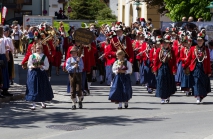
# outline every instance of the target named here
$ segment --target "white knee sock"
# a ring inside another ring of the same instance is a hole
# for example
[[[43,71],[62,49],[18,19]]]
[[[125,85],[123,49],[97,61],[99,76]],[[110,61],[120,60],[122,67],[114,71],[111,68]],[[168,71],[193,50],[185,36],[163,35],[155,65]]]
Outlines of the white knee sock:
[[[44,102],[41,102],[41,105],[44,106],[45,106]]]
[[[139,79],[139,72],[134,72],[135,78],[137,82]]]
[[[119,107],[122,107],[122,102],[119,102]]]
[[[103,75],[100,75],[100,81],[103,81]]]
[[[49,82],[51,79],[51,77],[49,77]]]
[[[91,82],[88,82],[88,90],[90,90]]]
[[[72,104],[75,105],[76,105],[76,103],[77,99],[75,98],[72,99]]]
[[[93,78],[96,78],[96,70],[93,70]]]
[[[33,103],[32,101],[32,107],[35,107],[36,106],[34,101]]]

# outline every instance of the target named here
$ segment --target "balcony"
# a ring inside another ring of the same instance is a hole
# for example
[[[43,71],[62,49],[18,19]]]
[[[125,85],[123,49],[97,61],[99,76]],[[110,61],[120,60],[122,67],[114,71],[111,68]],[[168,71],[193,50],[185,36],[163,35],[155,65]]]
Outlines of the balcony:
[[[5,6],[9,9],[16,9],[22,5],[32,5],[32,0],[3,0],[2,5],[3,6]]]
[[[8,8],[9,9],[16,9],[17,5],[16,7],[16,0],[6,0],[8,1],[3,1],[2,6],[4,6]]]

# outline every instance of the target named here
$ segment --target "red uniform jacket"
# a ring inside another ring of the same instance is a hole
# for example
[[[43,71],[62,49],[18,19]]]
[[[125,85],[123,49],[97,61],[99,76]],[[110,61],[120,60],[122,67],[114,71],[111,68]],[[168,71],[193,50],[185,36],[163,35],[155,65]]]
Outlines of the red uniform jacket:
[[[92,67],[95,66],[95,54],[97,51],[97,49],[94,43],[91,44],[91,49],[90,51],[88,47],[84,47],[84,57],[82,58],[84,63],[84,71],[87,72],[91,72]]]
[[[158,48],[152,48],[150,51],[149,56],[150,62],[150,66],[153,70],[154,65],[155,57],[157,49]]]
[[[116,57],[111,54],[114,53],[110,51],[111,47],[111,44],[109,44],[107,45],[106,43],[102,43],[101,49],[103,50],[105,55],[104,56],[105,62],[105,66],[109,66],[113,65],[114,61],[115,63]]]
[[[124,40],[126,44],[126,49],[125,50],[127,53],[129,57],[129,60],[132,64],[134,60],[134,54],[132,46],[132,42],[130,38],[126,36],[123,36],[123,39],[126,39]],[[111,50],[109,50],[113,52],[112,55],[116,57],[116,54],[117,50],[112,41],[111,39],[111,42]],[[117,39],[117,36],[113,38],[112,39],[120,41]]]
[[[173,48],[175,55],[176,59],[176,63],[177,65],[180,61],[180,52],[182,48],[182,45],[177,42],[179,41],[175,40],[173,43]]]
[[[196,46],[192,46],[194,47],[191,47],[189,52],[188,57],[185,62],[184,69],[188,67],[189,67],[190,71],[193,71],[196,65],[197,60],[196,57],[195,53],[196,49]],[[209,50],[206,46],[205,49],[207,58],[204,58],[203,65],[205,74],[211,74],[210,58],[210,55]]]
[[[32,53],[31,47],[32,48],[34,44],[34,43],[30,44],[29,43],[28,48],[26,54],[23,60],[22,61],[21,65],[22,65],[27,62],[29,58]]]
[[[47,56],[49,63],[52,63],[54,59],[53,57],[55,52],[55,49],[53,45],[52,40],[51,40],[47,42],[49,44],[47,45],[43,45],[43,53]]]
[[[181,51],[180,52],[180,61],[182,61],[182,67],[184,67],[185,63],[186,58],[187,59],[189,52],[190,51],[185,48],[187,47],[182,47]]]
[[[145,42],[143,42],[140,50],[139,51],[140,54],[141,52],[143,53],[139,55],[135,58],[138,59],[140,62],[141,64],[143,62],[145,65],[144,61],[145,62],[149,57],[150,50],[146,51],[147,47],[148,49],[148,44]]]
[[[176,59],[173,49],[171,49],[171,57],[168,61],[168,66],[169,64],[171,74],[176,74],[177,70],[176,62],[175,64]],[[157,72],[160,67],[161,67],[162,63],[160,60],[159,56],[161,49],[162,48],[158,48],[156,51],[156,54],[154,58],[155,61],[154,62],[153,72]]]

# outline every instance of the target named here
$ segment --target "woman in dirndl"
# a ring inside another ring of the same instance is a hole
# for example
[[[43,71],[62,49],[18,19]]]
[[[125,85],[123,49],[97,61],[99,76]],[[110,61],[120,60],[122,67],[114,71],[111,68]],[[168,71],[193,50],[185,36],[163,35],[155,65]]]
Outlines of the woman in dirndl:
[[[113,101],[111,102],[119,103],[119,105],[118,109],[122,109],[122,103],[124,103],[125,108],[128,108],[128,102],[132,97],[132,88],[131,84],[130,75],[132,72],[132,66],[130,62],[125,59],[125,54],[122,50],[118,50],[116,54],[118,60],[114,62],[112,69],[112,70],[115,75],[112,86],[110,90],[109,96],[109,100]]]
[[[176,60],[173,49],[172,49],[170,45],[171,41],[171,36],[169,35],[165,35],[163,38],[164,41],[161,48],[158,48],[156,52],[154,64],[153,71],[156,76],[157,84],[156,93],[156,97],[160,97],[161,99],[161,104],[166,103],[166,102],[169,103],[170,101],[170,96],[175,93],[177,89],[176,88],[174,75],[176,74],[177,69],[176,64]]]
[[[31,110],[35,110],[35,102],[41,102],[41,104],[42,108],[46,108],[46,104],[43,102],[48,101],[50,101],[54,98],[52,88],[48,79],[48,77],[46,71],[49,67],[49,63],[47,58],[42,52],[42,46],[39,42],[39,44],[36,44],[36,53],[31,54],[28,61],[28,68],[29,70],[27,79],[26,90],[26,94],[25,99],[32,102],[32,105]]]
[[[188,57],[189,51],[192,44],[192,40],[190,35],[184,35],[180,38],[182,43],[184,47],[181,49],[180,54],[180,58],[182,65],[182,71],[180,72],[182,72],[181,76],[182,74],[181,81],[181,90],[185,92],[186,94],[186,96],[188,96],[192,94],[188,91],[190,91],[190,88],[192,88],[192,79],[193,81],[192,75],[189,70],[189,67],[187,67],[184,71],[183,68],[185,64],[185,62]]]
[[[210,78],[209,78],[211,75],[210,56],[209,50],[205,45],[205,34],[201,32],[197,34],[197,45],[192,47],[191,48],[188,57],[184,66],[185,71],[188,66],[193,77],[193,81],[192,83],[193,87],[192,90],[194,94],[194,95],[197,99],[196,103],[199,104],[201,103],[203,99],[207,96],[207,94],[211,92]]]

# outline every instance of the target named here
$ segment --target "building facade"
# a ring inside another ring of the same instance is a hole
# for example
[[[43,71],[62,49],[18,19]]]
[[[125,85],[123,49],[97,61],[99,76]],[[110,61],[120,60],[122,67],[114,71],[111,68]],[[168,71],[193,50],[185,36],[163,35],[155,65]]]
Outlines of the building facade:
[[[6,6],[8,10],[6,17],[6,20],[17,17],[23,17],[23,15],[42,15],[51,16],[55,16],[55,12],[59,12],[60,8],[64,9],[64,5],[65,5],[67,1],[65,0],[0,0],[0,4],[3,6],[1,7]]]
[[[137,9],[137,5],[136,7],[135,2],[130,2],[133,0],[116,0],[118,3],[117,9],[118,17],[118,21],[124,22],[126,26],[131,26],[132,22],[135,22],[137,18],[145,18],[147,20],[149,18],[153,19],[152,20],[152,22],[155,28],[160,28],[161,26],[161,22],[167,22],[171,21],[168,17],[164,16],[161,16],[158,12],[158,7],[156,7],[148,8],[146,2],[140,2],[141,6],[140,4]],[[114,0],[110,0],[112,1]]]

